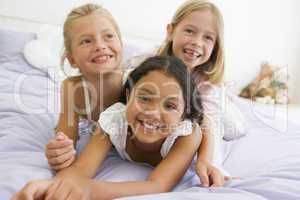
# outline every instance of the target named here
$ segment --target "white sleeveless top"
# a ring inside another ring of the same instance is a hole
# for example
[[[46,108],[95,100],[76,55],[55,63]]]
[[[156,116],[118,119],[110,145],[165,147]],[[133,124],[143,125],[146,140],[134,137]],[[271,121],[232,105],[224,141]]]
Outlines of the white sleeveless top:
[[[128,132],[128,123],[126,119],[126,113],[125,115],[126,107],[123,103],[116,103],[108,108],[100,114],[99,120],[99,124],[103,131],[109,136],[112,143],[119,154],[121,158],[126,160],[133,161],[132,160],[126,151],[126,144]],[[161,148],[160,153],[163,158],[167,155],[171,148],[174,143],[179,136],[186,136],[191,134],[193,129],[191,120],[184,120],[180,126],[172,133],[166,138]]]

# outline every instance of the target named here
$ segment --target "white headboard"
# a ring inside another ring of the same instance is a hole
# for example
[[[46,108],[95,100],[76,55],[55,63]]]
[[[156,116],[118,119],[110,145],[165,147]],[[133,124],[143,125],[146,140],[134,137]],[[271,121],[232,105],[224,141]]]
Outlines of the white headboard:
[[[251,81],[258,72],[262,61],[269,61],[270,63],[282,66],[287,66],[291,76],[290,87],[290,92],[296,101],[300,103],[300,92],[295,86],[300,84],[300,63],[300,19],[300,14],[297,9],[300,8],[300,1],[296,0],[287,0],[283,2],[282,0],[242,0],[238,1],[226,0],[212,0],[221,10],[224,16],[225,26],[226,71],[227,80],[235,81],[237,91]],[[113,14],[120,26],[123,36],[128,37],[137,38],[145,42],[157,44],[161,42],[164,38],[166,25],[170,20],[175,10],[184,0],[129,0],[125,1],[117,0],[95,0],[91,2],[100,3]],[[82,0],[53,0],[49,1],[43,0],[28,0],[24,1],[16,0],[0,0],[0,28],[4,28],[27,31],[36,31],[41,24],[61,25],[70,9],[74,7],[92,1]]]

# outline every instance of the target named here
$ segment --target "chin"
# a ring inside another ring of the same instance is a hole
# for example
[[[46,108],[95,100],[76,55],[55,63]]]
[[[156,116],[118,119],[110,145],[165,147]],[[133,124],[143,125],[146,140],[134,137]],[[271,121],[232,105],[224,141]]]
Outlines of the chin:
[[[154,135],[151,135],[147,133],[143,132],[144,133],[139,133],[136,135],[136,139],[141,143],[147,144],[151,144],[156,142],[162,139],[161,137],[158,137]]]

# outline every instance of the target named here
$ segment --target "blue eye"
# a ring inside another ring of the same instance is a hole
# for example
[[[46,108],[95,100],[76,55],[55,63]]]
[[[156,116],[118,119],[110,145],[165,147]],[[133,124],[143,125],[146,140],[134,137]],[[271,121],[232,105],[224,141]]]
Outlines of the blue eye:
[[[193,34],[195,32],[191,29],[185,29],[184,31],[188,34]]]
[[[109,33],[105,35],[106,39],[111,40],[115,37],[115,35],[110,33]]]
[[[205,36],[205,40],[206,39],[210,41],[214,42],[214,38],[211,36]]]
[[[84,39],[80,41],[80,45],[83,45],[91,43],[91,40],[89,39]]]

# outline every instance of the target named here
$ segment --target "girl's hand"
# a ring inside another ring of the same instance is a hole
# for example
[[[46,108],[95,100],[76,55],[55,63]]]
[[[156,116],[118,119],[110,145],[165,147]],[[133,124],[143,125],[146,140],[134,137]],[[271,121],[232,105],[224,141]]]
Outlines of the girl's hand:
[[[73,145],[73,141],[67,137],[64,133],[60,132],[58,132],[55,137],[55,138],[50,140],[46,147],[45,153],[49,164],[54,170],[58,171],[67,167],[71,165],[75,159],[75,153],[76,153]]]
[[[22,189],[22,190],[15,194],[10,200],[43,200],[46,194],[47,189],[49,188],[52,182],[52,179],[47,179],[49,180],[38,180],[32,181],[26,184]]]
[[[196,165],[196,172],[198,175],[202,184],[200,184],[204,187],[211,187],[209,186],[215,187],[219,187],[224,185],[224,182],[230,179],[228,176],[224,176],[219,169],[218,169],[212,165],[209,161],[205,160],[198,159]]]
[[[55,199],[63,200],[67,199],[74,200],[89,200],[90,195],[89,190],[90,192],[90,180],[88,179],[78,177],[74,177],[68,176],[69,177],[59,178],[55,178],[53,183],[48,189],[45,198],[45,200],[57,200]]]

